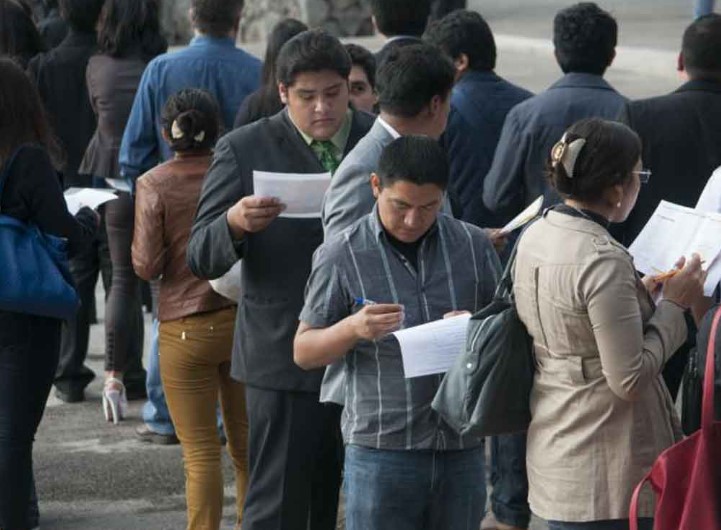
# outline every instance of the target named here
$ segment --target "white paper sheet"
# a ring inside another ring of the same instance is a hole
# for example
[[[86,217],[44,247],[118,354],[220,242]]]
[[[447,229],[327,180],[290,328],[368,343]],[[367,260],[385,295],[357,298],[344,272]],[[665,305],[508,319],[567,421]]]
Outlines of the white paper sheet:
[[[721,252],[721,214],[696,210],[662,200],[653,215],[629,249],[634,258],[636,269],[645,274],[655,275],[672,269],[677,260],[682,256],[689,258],[692,253],[698,253],[705,262],[709,273],[704,287],[705,295],[710,296],[721,279],[721,267],[717,258]]]
[[[464,314],[453,317],[398,331],[394,333],[400,345],[404,369],[405,378],[411,378],[441,373],[445,373],[453,364],[465,345],[467,325],[471,315]]]
[[[65,200],[69,211],[73,216],[83,207],[88,207],[94,210],[104,203],[117,199],[117,197],[114,191],[100,189],[86,188],[70,188],[64,192]]]
[[[696,205],[696,209],[701,211],[721,213],[721,166],[713,173],[707,182]]]
[[[530,205],[523,211],[500,230],[500,234],[508,234],[530,222],[540,212],[543,205],[544,196],[540,196]]]
[[[130,193],[132,190],[130,185],[127,180],[119,178],[105,178],[105,182],[113,188],[113,189]]]
[[[253,171],[254,195],[261,197],[277,197],[288,207],[279,217],[298,218],[321,218],[322,202],[326,191],[330,185],[331,173],[309,174],[274,173],[259,171]]]

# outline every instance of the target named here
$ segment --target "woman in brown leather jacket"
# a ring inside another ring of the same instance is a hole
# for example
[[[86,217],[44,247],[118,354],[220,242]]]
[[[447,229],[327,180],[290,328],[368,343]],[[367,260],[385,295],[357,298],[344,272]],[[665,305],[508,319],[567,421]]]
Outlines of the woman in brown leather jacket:
[[[215,293],[207,282],[194,277],[186,264],[186,249],[204,177],[212,158],[211,149],[218,137],[221,121],[217,102],[207,91],[186,88],[168,99],[162,115],[163,134],[175,154],[175,158],[156,167],[138,180],[132,258],[136,273],[145,280],[160,279],[159,313],[160,327],[160,363],[161,377],[169,408],[184,454],[189,530],[219,528],[222,514],[223,490],[219,434],[216,423],[216,402],[220,394],[229,452],[235,467],[237,493],[238,529],[245,496],[248,471],[246,449],[247,425],[244,386],[230,377],[230,366],[236,308],[234,303]]]

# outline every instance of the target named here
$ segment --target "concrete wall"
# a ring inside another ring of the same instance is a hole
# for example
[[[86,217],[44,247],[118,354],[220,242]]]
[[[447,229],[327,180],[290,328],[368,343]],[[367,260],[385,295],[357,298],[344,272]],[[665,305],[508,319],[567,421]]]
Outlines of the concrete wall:
[[[312,27],[322,27],[338,36],[350,36],[369,35],[373,32],[370,17],[370,8],[367,0],[246,0],[243,18],[241,24],[239,40],[243,42],[251,42],[264,41],[271,28],[280,20],[287,17],[299,18]],[[163,0],[162,11],[163,26],[171,44],[183,44],[191,37],[191,31],[187,16],[190,0]]]

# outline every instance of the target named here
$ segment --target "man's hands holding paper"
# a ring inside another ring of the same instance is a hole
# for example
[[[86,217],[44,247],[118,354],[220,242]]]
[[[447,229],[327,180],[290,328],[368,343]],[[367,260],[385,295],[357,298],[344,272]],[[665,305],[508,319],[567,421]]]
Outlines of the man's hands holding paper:
[[[259,232],[265,229],[285,210],[286,206],[278,198],[272,197],[245,196],[228,210],[227,215],[227,223],[236,239],[241,239],[245,233],[254,233]]]
[[[350,317],[348,317],[352,324],[352,328],[357,339],[376,340],[402,328],[404,317],[404,309],[402,305],[394,304],[374,304],[372,305],[366,305],[359,311]]]

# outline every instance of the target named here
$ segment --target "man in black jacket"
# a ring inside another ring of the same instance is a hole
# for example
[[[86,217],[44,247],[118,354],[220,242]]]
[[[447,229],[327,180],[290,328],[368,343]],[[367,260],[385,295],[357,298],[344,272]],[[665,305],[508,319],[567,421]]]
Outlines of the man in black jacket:
[[[251,471],[243,518],[243,530],[273,529],[326,530],[335,529],[342,453],[338,408],[319,403],[319,389],[324,370],[305,372],[293,363],[293,339],[302,307],[305,285],[310,273],[312,254],[324,239],[320,220],[279,217],[284,208],[277,198],[254,196],[253,171],[302,174],[333,172],[347,152],[370,130],[373,117],[350,109],[348,78],[351,67],[350,58],[340,42],[323,31],[306,31],[291,39],[283,48],[278,59],[277,75],[280,95],[287,108],[276,115],[232,131],[217,144],[213,163],[206,178],[188,248],[189,267],[197,276],[212,279],[223,275],[242,257],[243,263],[241,282],[243,297],[239,304],[231,375],[246,384]]]
[[[627,103],[621,118],[640,135],[643,146],[643,164],[653,172],[649,183],[642,187],[635,206],[622,228],[623,243],[630,245],[649,219],[662,199],[690,207],[695,206],[707,181],[715,169],[721,165],[721,14],[712,14],[694,21],[686,30],[683,37],[682,50],[678,59],[678,68],[689,80],[672,93],[663,96]]]
[[[677,69],[687,77],[688,81],[671,94],[628,103],[620,118],[641,136],[643,164],[653,172],[649,183],[642,187],[635,206],[628,219],[615,233],[627,246],[631,244],[650,218],[661,200],[666,200],[689,207],[694,207],[714,169],[721,166],[721,15],[713,14],[696,20],[685,30]],[[693,330],[689,334],[689,342],[672,357],[664,370],[664,378],[673,397],[677,394],[694,334]]]

